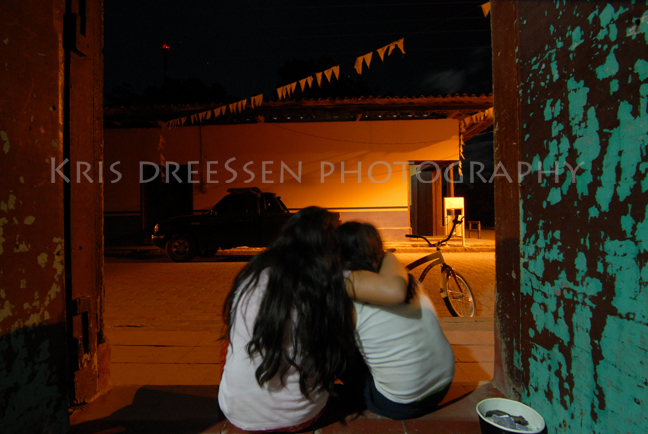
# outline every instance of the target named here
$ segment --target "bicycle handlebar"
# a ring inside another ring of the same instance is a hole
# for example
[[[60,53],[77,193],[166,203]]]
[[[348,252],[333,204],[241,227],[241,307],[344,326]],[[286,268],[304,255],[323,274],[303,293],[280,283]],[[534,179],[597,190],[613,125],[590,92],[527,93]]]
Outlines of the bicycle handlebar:
[[[435,247],[438,249],[440,245],[446,242],[451,238],[454,231],[455,227],[463,221],[463,216],[456,216],[453,220],[453,224],[452,228],[449,232],[448,236],[442,240],[434,244],[429,241],[425,236],[414,234],[406,234],[405,236],[409,238],[418,238],[423,239],[427,242],[430,247]]]

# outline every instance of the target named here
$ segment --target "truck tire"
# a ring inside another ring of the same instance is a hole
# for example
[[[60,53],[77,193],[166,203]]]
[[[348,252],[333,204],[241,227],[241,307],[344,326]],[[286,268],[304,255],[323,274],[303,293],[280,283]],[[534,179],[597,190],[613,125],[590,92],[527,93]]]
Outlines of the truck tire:
[[[196,244],[191,237],[184,235],[174,235],[168,242],[166,246],[166,252],[170,259],[175,262],[187,262],[192,260],[196,256],[197,250]]]

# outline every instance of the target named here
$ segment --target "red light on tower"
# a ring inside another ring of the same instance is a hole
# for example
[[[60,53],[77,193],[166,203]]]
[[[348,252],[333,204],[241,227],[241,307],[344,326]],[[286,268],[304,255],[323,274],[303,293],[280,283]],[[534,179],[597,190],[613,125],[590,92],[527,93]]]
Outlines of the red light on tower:
[[[170,50],[170,46],[166,44],[163,44],[161,48],[163,59],[163,79],[165,83],[168,79],[168,61]]]

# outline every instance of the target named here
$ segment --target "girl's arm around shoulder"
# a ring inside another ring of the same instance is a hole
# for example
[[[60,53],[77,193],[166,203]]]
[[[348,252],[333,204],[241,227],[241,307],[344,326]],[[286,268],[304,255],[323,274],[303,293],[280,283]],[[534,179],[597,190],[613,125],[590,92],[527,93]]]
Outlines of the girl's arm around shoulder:
[[[385,305],[396,305],[404,302],[407,294],[408,275],[406,270],[400,263],[393,253],[387,252],[384,257],[382,263],[379,273],[372,272],[363,270],[353,271],[347,280],[347,292],[355,300]]]

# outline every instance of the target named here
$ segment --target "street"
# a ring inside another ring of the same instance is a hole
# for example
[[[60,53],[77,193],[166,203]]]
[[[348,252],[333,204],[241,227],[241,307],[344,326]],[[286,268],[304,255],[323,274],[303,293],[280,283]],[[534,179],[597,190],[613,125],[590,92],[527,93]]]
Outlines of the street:
[[[111,329],[126,328],[145,328],[149,330],[203,331],[220,332],[223,302],[237,273],[244,267],[249,256],[217,256],[205,262],[174,263],[162,258],[151,261],[106,258],[105,271],[106,300],[105,321],[109,336]],[[494,253],[490,252],[444,254],[446,261],[465,277],[471,286],[476,299],[476,316],[493,317],[495,277],[494,269],[495,263]],[[436,267],[423,282],[428,290],[438,287],[440,272]],[[450,316],[443,302],[434,289],[432,289],[432,298],[440,317]],[[404,265],[417,259],[421,254],[395,252]],[[417,278],[421,271],[414,273]]]

